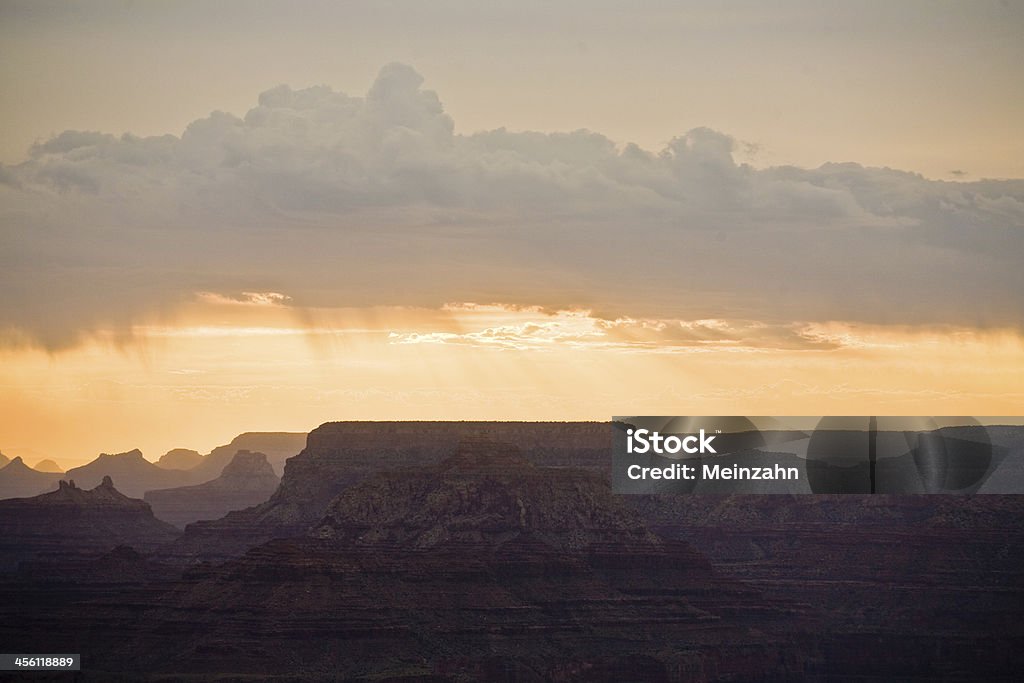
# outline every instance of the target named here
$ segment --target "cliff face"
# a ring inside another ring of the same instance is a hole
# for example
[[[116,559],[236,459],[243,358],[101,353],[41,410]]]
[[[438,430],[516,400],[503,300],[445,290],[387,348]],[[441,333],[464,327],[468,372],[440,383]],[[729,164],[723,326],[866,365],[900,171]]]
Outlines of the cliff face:
[[[277,488],[280,481],[269,464],[265,454],[239,451],[216,479],[199,485],[160,490],[148,491],[144,498],[152,507],[155,516],[180,528],[195,521],[205,519],[219,519],[231,511],[244,509],[265,502]]]
[[[180,578],[180,571],[174,567],[153,562],[129,545],[119,545],[101,555],[91,551],[43,555],[40,559],[23,561],[19,566],[16,575],[7,577],[29,589],[25,606],[31,612],[34,601],[31,597],[46,599],[42,594],[47,591],[54,597],[54,584],[61,584],[64,589],[74,593],[88,587],[95,589],[98,585],[100,590],[90,593],[107,597],[120,597],[122,590],[132,590],[140,586],[159,587]],[[32,589],[39,587],[35,596],[31,596]]]
[[[100,484],[91,490],[80,489],[73,483],[61,481],[57,490],[34,497],[0,501],[0,556],[3,570],[8,571],[16,567],[19,561],[42,555],[61,555],[71,553],[101,554],[119,545],[129,545],[147,552],[174,539],[179,533],[170,525],[156,519],[145,502],[127,497],[116,490],[110,478],[106,476]]]
[[[198,451],[181,448],[176,448],[169,451],[159,458],[155,464],[159,467],[166,469],[179,470],[188,470],[194,468],[202,462],[203,457]]]
[[[28,467],[23,461],[21,457],[16,457],[0,469],[0,499],[17,498],[34,496],[54,489],[62,476],[58,473],[42,472]]]
[[[515,446],[478,441],[460,443],[456,453],[437,464],[379,473],[339,494],[329,505],[324,519],[310,532],[317,538],[330,539],[342,544],[370,545],[383,544],[415,549],[460,544],[498,546],[523,536],[533,538],[555,549],[570,551],[609,541],[651,544],[657,542],[636,514],[626,510],[608,488],[606,480],[590,472],[566,468],[538,468],[523,458]]]
[[[271,503],[188,527],[210,530],[207,549],[237,543],[239,556],[220,565],[191,566],[179,581],[171,568],[122,550],[104,558],[34,565],[15,579],[0,576],[0,641],[21,652],[40,642],[68,643],[67,651],[90,652],[90,667],[100,679],[201,679],[223,674],[285,680],[785,680],[1018,680],[1024,639],[1024,498],[1011,496],[616,496],[607,487],[607,425],[483,425],[535,444],[532,451],[487,443],[476,425],[387,424],[330,427],[300,456]],[[537,467],[593,454],[599,471]],[[397,443],[391,454],[420,464],[397,468],[373,453]],[[246,550],[246,539],[260,538],[267,520],[274,533],[293,533]],[[447,454],[431,442],[461,433]],[[339,493],[309,507],[303,497],[325,496],[341,481]],[[83,576],[94,584],[72,583],[68,576]],[[16,516],[0,508],[0,521]]]
[[[665,542],[650,534],[636,515],[623,508],[602,478],[581,470],[537,468],[511,448],[476,441],[436,464],[379,472],[343,491],[305,537],[271,541],[222,566],[191,569],[186,580],[164,596],[150,615],[183,646],[181,659],[192,671],[297,674],[308,679],[403,675],[478,680],[502,675],[523,680],[667,679],[674,671],[687,671],[691,680],[782,675],[787,657],[777,636],[753,635],[752,628],[779,633],[786,611],[767,604],[741,624],[735,617],[738,606],[758,600],[754,591],[721,578],[685,543]],[[154,652],[144,641],[130,646],[135,653]],[[152,656],[145,666],[166,667],[169,661]]]
[[[73,480],[87,488],[97,486],[106,476],[115,480],[127,496],[140,499],[146,491],[185,485],[203,481],[190,472],[164,469],[144,459],[143,454],[136,449],[122,454],[102,454],[86,465],[68,470],[63,477],[67,482]]]
[[[995,680],[1015,669],[1011,653],[1024,636],[1019,616],[1024,604],[1024,496],[861,495],[737,496],[630,496],[628,502],[663,538],[685,540],[701,550],[723,574],[743,580],[774,600],[809,605],[805,619],[820,624],[822,669],[834,672],[858,672],[867,679],[941,679],[969,672],[971,678]]]
[[[221,520],[197,522],[187,527],[185,535],[168,551],[179,560],[221,560],[239,555],[252,546],[272,539],[300,535],[323,516],[331,500],[343,490],[377,472],[387,469],[435,464],[454,453],[461,442],[467,439],[480,439],[515,444],[524,459],[536,465],[551,466],[570,466],[607,471],[610,428],[606,423],[452,422],[338,422],[324,424],[309,434],[302,452],[287,461],[280,487],[268,501],[250,510],[231,513]]]
[[[243,450],[264,453],[276,475],[280,475],[284,470],[286,460],[298,454],[305,446],[307,437],[306,433],[273,432],[248,432],[235,437],[229,444],[217,447],[207,455],[191,470],[197,481],[206,481],[216,478],[229,463],[238,451]]]

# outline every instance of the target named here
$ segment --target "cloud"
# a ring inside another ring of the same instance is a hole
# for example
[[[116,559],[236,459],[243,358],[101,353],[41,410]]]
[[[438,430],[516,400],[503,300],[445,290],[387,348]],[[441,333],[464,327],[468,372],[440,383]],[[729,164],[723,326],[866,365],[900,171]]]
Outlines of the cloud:
[[[596,317],[589,311],[573,310],[545,311],[535,307],[511,307],[498,305],[448,304],[441,309],[451,316],[456,328],[425,331],[390,331],[389,340],[393,345],[432,344],[466,346],[507,350],[598,349],[629,352],[666,353],[735,350],[741,351],[772,350],[828,350],[839,348],[846,340],[806,324],[794,323],[770,325],[759,321],[646,319],[621,318],[612,320]]]
[[[212,292],[200,292],[196,294],[197,299],[205,303],[219,305],[268,306],[281,306],[292,300],[290,296],[276,292],[242,292],[238,294],[223,294]]]
[[[1024,181],[943,182],[907,172],[842,163],[811,169],[784,167],[757,169],[734,160],[735,139],[709,128],[693,128],[654,153],[586,130],[561,133],[493,131],[459,134],[439,98],[409,65],[386,65],[363,98],[319,86],[298,90],[283,85],[264,92],[243,118],[219,111],[190,124],[180,136],[143,137],[70,130],[33,146],[25,163],[0,168],[0,341],[63,349],[97,330],[128,330],[141,316],[172,309],[198,292],[288,292],[292,300],[240,301],[310,307],[396,305],[435,307],[452,300],[497,301],[559,309],[586,308],[602,319],[740,319],[783,325],[792,320],[1020,327],[1024,321]]]

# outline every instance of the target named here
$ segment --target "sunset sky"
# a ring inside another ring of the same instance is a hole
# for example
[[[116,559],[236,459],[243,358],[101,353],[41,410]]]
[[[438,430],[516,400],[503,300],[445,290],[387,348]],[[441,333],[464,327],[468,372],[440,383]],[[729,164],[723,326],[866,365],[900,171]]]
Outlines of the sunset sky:
[[[1024,4],[1011,2],[537,3],[522,2],[94,3],[0,2],[0,452],[74,466],[103,453],[140,448],[151,461],[174,446],[207,451],[243,431],[305,431],[337,419],[604,419],[623,414],[778,414],[1024,415]]]

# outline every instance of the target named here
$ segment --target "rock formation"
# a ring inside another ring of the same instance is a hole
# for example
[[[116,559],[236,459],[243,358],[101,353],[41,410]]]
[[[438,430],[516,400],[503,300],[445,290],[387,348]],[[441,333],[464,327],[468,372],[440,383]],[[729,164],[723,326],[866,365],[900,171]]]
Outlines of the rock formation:
[[[395,545],[408,548],[423,548],[449,544],[498,546],[522,536],[529,536],[559,550],[575,550],[610,541],[650,544],[657,541],[646,529],[638,515],[623,508],[619,499],[612,495],[605,479],[586,471],[568,468],[539,468],[523,458],[515,446],[477,440],[462,443],[455,454],[436,465],[383,472],[342,492],[328,507],[325,518],[310,532],[312,536],[352,545]]]
[[[28,497],[53,490],[62,476],[58,473],[42,472],[27,466],[20,457],[16,457],[0,469],[0,499]]]
[[[183,538],[201,552],[170,558],[191,560],[236,554],[222,565],[194,564],[177,580],[167,565],[123,551],[59,566],[41,561],[10,579],[0,576],[0,642],[25,652],[42,637],[90,654],[90,669],[96,680],[212,678],[218,675],[266,680],[765,680],[1017,680],[1024,637],[1024,504],[1015,496],[616,496],[608,488],[608,425],[445,423],[339,423],[314,431],[304,452],[290,461],[280,488],[267,503],[213,522],[195,522]],[[993,441],[1015,452],[1022,439],[994,430]],[[520,448],[494,445],[496,433]],[[0,521],[24,516],[0,510]],[[68,582],[79,570],[86,583]]]
[[[188,470],[193,468],[202,462],[203,457],[198,451],[182,448],[176,448],[169,451],[159,458],[155,464],[159,467],[166,469],[179,470]]]
[[[203,481],[190,471],[181,471],[164,469],[146,460],[138,449],[119,454],[101,454],[93,461],[86,465],[68,470],[63,477],[66,481],[75,480],[83,487],[88,488],[96,486],[106,477],[110,477],[117,481],[125,494],[134,498],[141,498],[146,491],[199,483]]]
[[[611,435],[608,423],[508,422],[338,422],[324,424],[309,434],[305,447],[300,454],[288,460],[280,487],[267,502],[248,510],[232,512],[220,520],[197,522],[188,526],[185,535],[167,551],[179,561],[222,560],[239,555],[251,547],[269,540],[302,534],[323,515],[332,499],[347,487],[385,469],[434,464],[451,455],[463,440],[479,438],[516,445],[526,461],[543,466],[570,466],[606,472]]]
[[[58,554],[42,554],[38,558],[21,562],[17,571],[17,580],[33,584],[58,582],[79,587],[98,584],[118,590],[140,585],[165,583],[178,580],[181,572],[174,567],[155,562],[128,545],[119,545],[107,552],[98,555],[95,551],[85,551],[78,553],[62,552]]]
[[[109,477],[104,477],[100,484],[90,490],[78,488],[73,482],[60,481],[58,490],[29,498],[20,498],[0,501],[0,567],[8,571],[17,566],[18,562],[41,554],[56,555],[71,553],[101,554],[126,543],[140,550],[149,551],[174,539],[179,533],[171,525],[156,519],[145,502],[127,497],[118,491]]]
[[[149,491],[143,497],[151,506],[156,517],[182,528],[186,525],[199,520],[219,519],[232,510],[241,510],[265,502],[276,489],[280,481],[269,464],[264,454],[242,450],[226,465],[218,478],[200,485]]]
[[[125,646],[135,654],[130,665],[168,673],[230,671],[244,674],[295,675],[307,680],[405,676],[444,679],[602,680],[629,678],[662,681],[674,672],[690,672],[687,677],[738,678],[784,677],[786,669],[785,607],[761,602],[754,591],[716,575],[708,563],[684,542],[665,542],[648,532],[637,515],[623,508],[602,477],[573,468],[536,468],[513,448],[476,441],[437,464],[380,472],[342,492],[307,536],[269,542],[220,567],[196,567],[149,612],[164,646],[184,654],[175,662],[153,650],[153,635],[134,634]],[[740,620],[735,616],[743,605],[757,601],[761,608]]]
[[[199,481],[206,481],[216,478],[238,451],[243,450],[264,453],[278,477],[283,473],[285,461],[298,453],[305,447],[307,433],[269,432],[248,432],[235,437],[229,444],[215,448],[192,469]]]
[[[1024,603],[1024,496],[867,495],[737,496],[631,496],[630,503],[662,537],[688,541],[700,549],[722,573],[745,581],[773,599],[809,605],[803,619],[821,625],[821,669],[832,672],[858,672],[866,679],[941,679],[969,672],[969,678],[998,679],[1016,668],[1009,653],[1024,637],[1019,615]]]

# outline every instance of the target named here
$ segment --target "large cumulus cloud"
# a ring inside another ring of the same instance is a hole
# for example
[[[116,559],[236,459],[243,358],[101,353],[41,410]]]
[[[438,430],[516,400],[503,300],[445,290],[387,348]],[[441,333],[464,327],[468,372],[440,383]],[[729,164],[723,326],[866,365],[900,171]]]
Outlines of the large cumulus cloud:
[[[459,135],[438,98],[411,67],[386,65],[364,97],[353,97],[322,86],[298,90],[282,86],[264,92],[243,118],[219,111],[190,124],[180,136],[145,137],[70,130],[32,147],[27,162],[0,168],[0,320],[3,341],[61,348],[97,329],[126,330],[138,316],[171,307],[198,292],[274,291],[288,294],[290,306],[439,305],[448,301],[490,301],[557,308],[584,307],[605,315],[786,320],[832,320],[1017,327],[1024,323],[1024,181],[938,182],[907,172],[842,163],[811,169],[780,167],[759,170],[734,161],[732,137],[707,128],[691,129],[655,153],[587,131],[551,134],[497,130]]]

